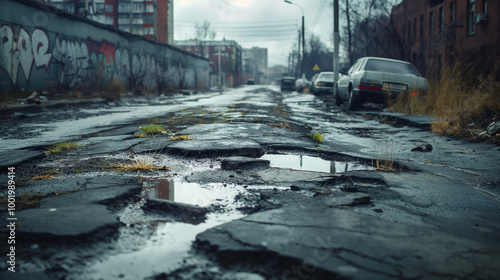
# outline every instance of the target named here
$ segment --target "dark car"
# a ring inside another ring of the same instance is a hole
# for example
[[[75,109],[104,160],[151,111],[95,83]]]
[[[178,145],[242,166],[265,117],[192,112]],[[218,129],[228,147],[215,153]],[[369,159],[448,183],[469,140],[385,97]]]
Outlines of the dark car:
[[[248,79],[247,81],[247,85],[255,85],[255,80],[253,79]]]
[[[281,80],[281,91],[295,91],[295,78],[293,77],[283,77]]]

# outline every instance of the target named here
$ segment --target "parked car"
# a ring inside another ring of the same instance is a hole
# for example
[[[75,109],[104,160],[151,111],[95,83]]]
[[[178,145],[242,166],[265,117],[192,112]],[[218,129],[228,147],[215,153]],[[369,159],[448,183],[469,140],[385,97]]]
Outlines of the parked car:
[[[310,85],[310,81],[304,78],[300,78],[295,81],[295,88],[297,92],[303,92],[306,87],[307,89]]]
[[[255,84],[255,80],[253,79],[248,79],[247,81],[247,85],[254,85]]]
[[[418,71],[411,63],[398,60],[375,57],[363,57],[356,61],[352,67],[348,70],[347,75],[339,78],[337,86],[335,88],[334,95],[337,105],[340,105],[343,101],[347,101],[347,109],[354,109],[365,102],[384,103],[390,98],[396,97],[401,94],[408,95],[424,95],[427,90],[428,84],[426,79],[422,77]]]
[[[295,89],[295,78],[293,77],[283,77],[281,80],[281,91],[294,91]]]
[[[333,93],[334,77],[334,73],[332,72],[321,72],[315,76],[311,86],[311,91],[313,94],[328,93]]]

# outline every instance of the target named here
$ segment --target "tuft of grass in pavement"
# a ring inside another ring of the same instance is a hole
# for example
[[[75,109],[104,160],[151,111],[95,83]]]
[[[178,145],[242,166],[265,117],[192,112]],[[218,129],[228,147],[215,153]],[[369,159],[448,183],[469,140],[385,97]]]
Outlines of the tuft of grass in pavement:
[[[322,134],[318,133],[319,132],[314,132],[314,134],[308,134],[308,136],[316,142],[321,143],[323,142],[323,138]]]
[[[394,169],[394,163],[393,159],[394,151],[394,146],[390,149],[386,147],[382,150],[382,155],[381,155],[377,152],[375,160],[375,163],[373,159],[372,160],[372,166],[376,168],[375,169],[379,171],[392,172],[396,171],[396,169]]]
[[[142,159],[135,159],[129,164],[124,164],[120,163],[116,164],[111,163],[110,165],[111,169],[115,170],[116,171],[128,172],[132,171],[143,172],[153,172],[159,170],[165,170],[169,168],[155,166],[150,160]]]
[[[290,129],[290,125],[287,123],[282,123],[284,122],[277,123],[271,122],[271,125],[277,127],[281,128]]]
[[[141,127],[140,133],[136,136],[144,138],[152,138],[156,134],[166,133],[166,132],[165,128],[161,125],[157,124],[152,124]]]
[[[175,141],[180,141],[195,140],[191,138],[190,139],[189,135],[184,135],[180,136],[172,136],[170,139],[170,140]]]
[[[66,142],[55,144],[49,147],[45,153],[47,155],[58,153],[69,150],[73,150],[78,149],[82,147],[82,145],[76,143],[71,141],[67,141],[69,142]]]
[[[42,175],[33,177],[30,181],[44,180],[55,179],[57,178],[52,176],[53,175],[48,174],[46,175]]]

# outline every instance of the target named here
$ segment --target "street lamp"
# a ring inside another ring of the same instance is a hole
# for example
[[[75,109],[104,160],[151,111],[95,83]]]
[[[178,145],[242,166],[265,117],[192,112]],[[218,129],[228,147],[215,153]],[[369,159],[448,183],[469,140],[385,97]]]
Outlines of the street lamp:
[[[302,78],[306,79],[305,78],[304,64],[305,52],[305,44],[304,33],[305,35],[304,28],[304,11],[302,7],[288,0],[284,0],[285,3],[291,4],[296,6],[300,8],[302,13],[302,57],[301,66]]]

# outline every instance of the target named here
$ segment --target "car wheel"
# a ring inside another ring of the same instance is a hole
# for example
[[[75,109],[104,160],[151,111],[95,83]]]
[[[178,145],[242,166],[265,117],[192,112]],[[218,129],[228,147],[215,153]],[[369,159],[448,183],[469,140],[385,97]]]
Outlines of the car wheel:
[[[359,104],[358,104],[359,102],[358,97],[355,96],[352,87],[350,87],[349,90],[349,98],[348,102],[347,107],[349,110],[353,110],[357,108]]]
[[[342,102],[342,100],[340,98],[338,91],[338,86],[336,86],[334,90],[334,96],[335,102],[337,106],[341,106]]]

